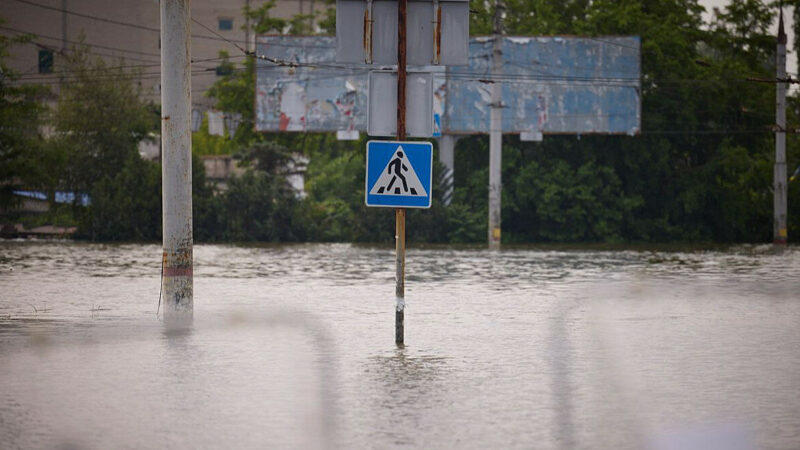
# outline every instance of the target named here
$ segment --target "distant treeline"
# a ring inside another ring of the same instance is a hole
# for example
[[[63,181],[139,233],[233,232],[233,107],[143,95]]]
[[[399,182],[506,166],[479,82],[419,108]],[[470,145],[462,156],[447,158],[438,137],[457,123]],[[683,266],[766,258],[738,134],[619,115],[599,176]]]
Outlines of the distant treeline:
[[[751,82],[750,78],[775,79],[776,38],[769,30],[778,13],[775,3],[756,0],[734,0],[705,23],[697,1],[507,0],[506,32],[515,35],[639,35],[642,43],[642,133],[638,136],[546,136],[542,143],[520,142],[518,136],[503,137],[503,242],[769,242],[772,238],[775,83]],[[36,219],[78,223],[81,237],[98,240],[158,240],[161,231],[160,166],[137,157],[136,143],[158,128],[158,106],[143,102],[133,71],[94,60],[78,47],[70,55],[70,82],[61,87],[56,108],[48,113],[37,100],[43,93],[14,84],[12,76],[0,77],[3,99],[0,105],[2,157],[0,176],[4,202],[13,181],[47,192],[62,190],[91,193],[91,207],[54,207],[48,217]],[[257,134],[253,132],[254,65],[251,59],[222,78],[207,93],[221,110],[242,113],[243,125],[232,139],[194,133],[194,153],[232,153],[246,170],[243,176],[228,180],[228,190],[215,194],[196,159],[193,176],[195,238],[199,241],[328,241],[391,242],[394,232],[392,210],[364,207],[364,142],[341,142],[325,134]],[[431,209],[408,213],[408,239],[417,242],[484,242],[487,235],[488,136],[462,138],[457,145],[453,201],[444,207],[442,168],[435,165],[434,203]],[[254,32],[307,32],[307,16],[286,22],[269,17],[270,3],[249,12]],[[309,159],[305,198],[299,198],[284,180],[287,163],[298,153]],[[471,32],[476,35],[491,34],[492,2],[471,1]],[[789,184],[789,237],[800,236],[800,181]],[[800,163],[799,139],[789,133],[786,148],[790,174]],[[798,124],[800,100],[794,90],[788,99],[787,124]],[[39,124],[50,123],[57,132],[44,138],[37,130]],[[318,23],[330,29],[330,15]],[[97,77],[101,70],[118,76]]]

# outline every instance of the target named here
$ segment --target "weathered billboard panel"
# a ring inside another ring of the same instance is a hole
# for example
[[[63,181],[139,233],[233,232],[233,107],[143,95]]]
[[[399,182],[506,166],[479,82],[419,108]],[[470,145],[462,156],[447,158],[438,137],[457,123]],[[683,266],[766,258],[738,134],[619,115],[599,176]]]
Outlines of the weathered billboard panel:
[[[504,37],[503,42],[503,75],[491,76],[492,38],[472,38],[470,44],[470,65],[428,68],[435,73],[434,128],[448,134],[488,133],[492,82],[503,81],[503,133],[539,131],[546,133],[590,134],[594,133],[637,134],[641,124],[640,62],[640,41],[638,37],[579,38],[575,37]],[[263,36],[258,38],[257,53],[272,60],[259,59],[257,66],[256,127],[258,131],[296,131],[327,132],[343,130],[366,131],[367,120],[368,72],[376,66],[335,64],[336,40],[332,37]]]
[[[502,41],[503,62],[502,77],[491,77],[493,39],[489,38],[475,38],[470,44],[470,65],[448,68],[442,127],[446,133],[473,133],[477,130],[488,131],[491,99],[491,81],[503,80],[503,132],[510,133],[541,130],[545,133],[637,133],[640,126],[640,72],[639,39],[635,37],[578,38],[547,37],[532,38],[508,37]]]
[[[335,37],[260,36],[257,41],[257,54],[289,65],[279,65],[264,59],[257,60],[256,95],[256,131],[296,131],[327,132],[343,130],[365,131],[367,123],[368,65],[335,64]]]

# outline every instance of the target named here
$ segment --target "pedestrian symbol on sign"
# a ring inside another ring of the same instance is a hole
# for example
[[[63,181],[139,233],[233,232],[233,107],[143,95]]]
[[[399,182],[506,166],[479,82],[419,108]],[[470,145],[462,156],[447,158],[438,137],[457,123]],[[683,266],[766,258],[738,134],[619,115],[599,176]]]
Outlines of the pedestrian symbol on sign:
[[[409,191],[406,179],[402,172],[409,169],[402,162],[403,155],[402,151],[398,151],[396,157],[389,164],[387,172],[391,174],[393,168],[395,176],[393,176],[388,186],[381,186],[377,193],[382,194],[386,191],[391,192],[392,187],[397,178],[402,179],[403,191],[404,193]],[[395,189],[394,194],[400,194],[400,189],[398,185]],[[411,190],[412,195],[416,195],[416,191],[413,187]]]
[[[365,202],[367,206],[406,208],[427,208],[431,207],[432,157],[432,144],[428,142],[400,141],[369,141],[367,144]]]
[[[402,146],[399,146],[381,175],[370,191],[370,194],[392,195],[415,196],[427,196],[427,193],[410,163],[407,165],[407,160],[405,157]]]

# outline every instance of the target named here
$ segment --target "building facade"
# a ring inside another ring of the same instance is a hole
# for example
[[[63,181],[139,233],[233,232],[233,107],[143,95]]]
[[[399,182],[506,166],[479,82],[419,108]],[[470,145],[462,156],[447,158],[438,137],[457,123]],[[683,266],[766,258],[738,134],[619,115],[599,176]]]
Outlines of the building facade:
[[[59,66],[64,55],[82,42],[88,45],[91,55],[114,61],[124,60],[124,64],[140,68],[146,97],[158,103],[160,97],[160,9],[158,0],[3,0],[0,10],[0,33],[7,36],[34,35],[31,42],[11,47],[6,64],[19,75],[18,83],[32,83],[50,85],[56,91],[60,83],[69,82],[69,73],[59,73]],[[220,68],[219,51],[227,51],[233,64],[240,65],[244,60],[243,50],[250,51],[254,49],[254,37],[243,11],[245,7],[257,8],[264,4],[264,0],[191,0],[192,103],[204,110],[214,103],[204,95],[213,82],[225,73]],[[327,6],[320,0],[276,0],[270,16],[289,19],[296,15],[322,11]]]

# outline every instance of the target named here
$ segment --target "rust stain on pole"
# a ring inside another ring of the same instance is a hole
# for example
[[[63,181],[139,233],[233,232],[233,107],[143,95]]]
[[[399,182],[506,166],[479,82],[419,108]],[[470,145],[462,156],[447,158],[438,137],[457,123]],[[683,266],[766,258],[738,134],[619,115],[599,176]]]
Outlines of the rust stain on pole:
[[[404,343],[404,310],[405,306],[404,295],[405,261],[405,223],[406,209],[399,208],[395,210],[396,222],[396,316],[395,339],[397,345],[402,346]]]
[[[397,94],[397,103],[398,107],[397,120],[397,134],[398,140],[404,140],[406,137],[405,118],[406,106],[406,69],[407,53],[406,49],[407,43],[407,0],[400,0],[398,3],[398,68]]]
[[[162,263],[163,263],[164,276],[169,277],[189,277],[193,276],[193,251],[191,247],[185,247],[170,251],[164,251]]]
[[[364,13],[363,38],[363,46],[365,54],[365,61],[368,65],[372,63],[372,36],[373,32],[372,30],[373,26],[372,11],[372,0],[368,0]]]
[[[442,15],[442,11],[441,6],[436,1],[436,15],[434,31],[434,48],[435,46],[434,64],[439,64],[441,55],[441,37]]]
[[[161,0],[161,55],[162,157],[162,166],[163,288],[165,302],[164,317],[166,325],[180,327],[190,325],[193,311],[192,227],[191,168],[191,107],[190,18],[190,0]]]

